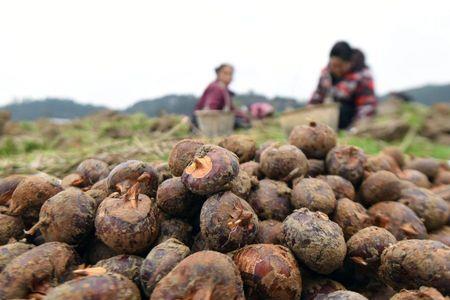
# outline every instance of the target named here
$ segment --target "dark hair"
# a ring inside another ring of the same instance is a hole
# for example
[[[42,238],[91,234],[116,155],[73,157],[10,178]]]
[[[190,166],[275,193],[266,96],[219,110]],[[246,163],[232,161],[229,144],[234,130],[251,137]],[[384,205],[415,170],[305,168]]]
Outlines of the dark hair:
[[[351,58],[352,66],[352,70],[355,71],[360,71],[367,67],[367,66],[365,63],[365,56],[363,52],[361,50],[357,49],[353,49],[352,60]]]
[[[350,45],[346,42],[344,41],[340,41],[335,43],[330,52],[330,57],[338,57],[347,62],[351,61],[352,57],[352,49]]]
[[[228,67],[232,68],[233,70],[233,66],[230,64],[226,63],[222,63],[222,64],[215,68],[215,73],[218,74],[223,68]]]

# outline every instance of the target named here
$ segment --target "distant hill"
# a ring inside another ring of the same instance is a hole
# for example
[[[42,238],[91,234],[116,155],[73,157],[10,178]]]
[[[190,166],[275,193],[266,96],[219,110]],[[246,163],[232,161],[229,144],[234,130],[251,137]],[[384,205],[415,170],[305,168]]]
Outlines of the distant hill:
[[[163,112],[167,113],[180,114],[186,114],[192,111],[197,101],[196,97],[192,95],[169,95],[154,99],[147,99],[139,101],[125,110],[124,113],[132,113],[141,112],[153,117],[158,115]]]
[[[2,110],[6,110],[11,112],[13,120],[35,120],[41,118],[55,118],[70,119],[85,116],[94,112],[105,109],[106,107],[83,104],[78,103],[72,100],[52,98],[45,98],[47,99],[36,101],[38,100],[25,100],[18,102],[14,102],[0,108]]]
[[[126,113],[132,113],[141,112],[153,117],[158,115],[163,112],[177,114],[189,114],[193,111],[198,98],[192,95],[169,95],[154,99],[141,100],[125,110]],[[268,102],[272,104],[277,111],[283,111],[289,107],[296,108],[294,107],[299,107],[303,104],[291,98],[277,97],[270,99],[263,95],[261,95],[250,92],[245,94],[239,94],[235,96],[234,101],[237,106],[245,105],[246,106],[256,102]]]
[[[438,102],[450,102],[450,84],[444,84],[442,85],[427,85],[415,88],[400,91],[396,91],[396,92],[404,94],[410,97],[412,101],[416,101],[426,105],[431,105]],[[380,98],[383,99],[387,99],[390,95],[385,95]]]
[[[0,110],[7,110],[11,112],[13,120],[34,120],[40,118],[65,118],[70,119],[85,116],[106,108],[107,107],[93,105],[81,104],[69,99],[46,98],[42,100],[25,100],[9,104],[0,108]],[[190,114],[193,110],[198,98],[193,95],[168,95],[154,99],[145,99],[137,102],[123,111],[125,113],[130,113],[141,112],[151,116],[156,116],[163,112],[177,114]],[[396,91],[407,95],[415,101],[428,105],[438,102],[450,102],[450,84],[442,85],[426,85],[421,87],[409,89],[401,91]],[[292,98],[281,97],[277,97],[270,99],[263,95],[251,92],[243,94],[238,94],[234,99],[236,105],[249,105],[255,102],[269,102],[275,107],[278,112],[283,111],[287,108],[295,108],[300,107],[304,104]],[[383,95],[380,99],[386,99],[390,95]]]

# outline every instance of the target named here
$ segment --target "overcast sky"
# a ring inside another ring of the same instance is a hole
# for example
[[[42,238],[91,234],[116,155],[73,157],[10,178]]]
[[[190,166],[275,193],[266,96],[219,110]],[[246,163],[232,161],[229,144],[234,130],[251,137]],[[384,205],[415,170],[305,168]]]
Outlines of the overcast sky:
[[[117,108],[124,107],[140,99],[157,97],[170,93],[187,93],[199,95],[213,78],[213,67],[222,62],[230,62],[236,66],[236,76],[231,88],[238,92],[255,91],[269,96],[282,95],[303,99],[308,97],[316,84],[320,69],[326,64],[328,52],[334,41],[344,39],[365,51],[368,63],[373,69],[378,93],[430,83],[450,83],[450,1],[398,1],[394,0],[362,1],[290,1],[236,0],[218,1],[210,0],[110,1],[13,0],[0,2],[0,105],[26,97],[38,98],[51,96],[72,98],[81,102],[101,104]]]

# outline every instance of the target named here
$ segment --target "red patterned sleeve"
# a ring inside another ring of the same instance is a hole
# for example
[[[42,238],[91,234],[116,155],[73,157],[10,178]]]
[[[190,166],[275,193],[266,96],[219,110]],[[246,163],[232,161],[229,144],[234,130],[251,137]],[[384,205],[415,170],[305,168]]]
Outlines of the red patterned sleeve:
[[[324,103],[327,93],[331,87],[331,81],[328,70],[325,68],[321,73],[318,84],[309,101],[309,104],[319,104]]]
[[[369,70],[364,70],[362,76],[361,80],[359,82],[355,92],[355,101],[357,108],[357,114],[356,118],[358,119],[374,115],[376,111],[377,101],[374,90],[374,83],[373,78]]]

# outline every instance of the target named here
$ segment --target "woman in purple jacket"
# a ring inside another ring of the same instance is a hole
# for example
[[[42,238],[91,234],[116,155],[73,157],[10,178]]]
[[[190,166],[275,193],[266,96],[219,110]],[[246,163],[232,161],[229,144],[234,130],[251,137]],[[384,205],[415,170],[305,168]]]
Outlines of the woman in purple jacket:
[[[241,127],[249,122],[247,115],[241,111],[235,108],[232,99],[234,94],[228,87],[233,78],[234,67],[229,64],[222,64],[215,69],[216,76],[216,80],[208,85],[195,107],[195,110],[216,110],[231,111],[235,113],[236,119],[235,126]]]

